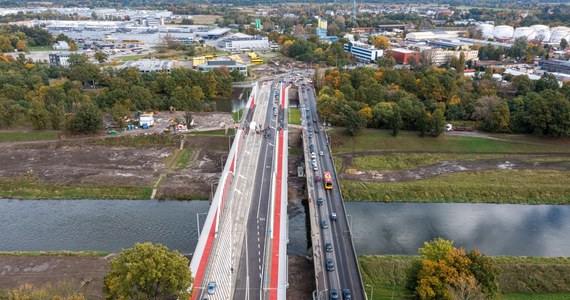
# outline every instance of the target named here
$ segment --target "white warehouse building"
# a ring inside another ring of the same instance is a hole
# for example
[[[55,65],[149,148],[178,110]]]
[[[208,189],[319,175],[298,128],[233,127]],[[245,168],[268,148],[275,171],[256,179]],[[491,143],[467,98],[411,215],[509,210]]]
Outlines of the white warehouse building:
[[[347,44],[344,44],[344,50],[349,53],[353,55],[358,61],[368,63],[372,62],[377,61],[378,58],[383,56],[385,50],[377,49],[371,45],[356,41],[352,41]]]
[[[228,38],[218,42],[217,46],[225,50],[230,51],[252,50],[261,49],[269,49],[269,41],[267,37],[259,36],[252,36],[244,34],[238,33]]]

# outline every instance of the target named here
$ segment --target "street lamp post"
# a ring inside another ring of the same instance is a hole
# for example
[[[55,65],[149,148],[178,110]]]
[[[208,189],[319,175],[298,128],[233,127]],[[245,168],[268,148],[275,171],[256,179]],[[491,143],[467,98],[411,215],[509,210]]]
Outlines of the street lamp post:
[[[220,158],[221,170],[221,172],[223,172],[224,166],[223,160],[224,156],[223,153]],[[226,158],[227,160],[227,156],[226,154]]]
[[[371,287],[371,296],[370,300],[373,300],[373,286],[369,284],[366,284],[366,286]]]
[[[198,238],[200,234],[201,229],[200,231],[200,221],[199,216],[201,215],[205,215],[208,213],[196,213],[197,228]]]

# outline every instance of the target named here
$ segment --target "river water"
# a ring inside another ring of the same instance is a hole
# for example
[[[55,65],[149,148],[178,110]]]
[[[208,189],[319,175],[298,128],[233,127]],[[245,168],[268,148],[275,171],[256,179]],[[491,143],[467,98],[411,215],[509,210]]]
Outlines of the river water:
[[[405,203],[346,203],[346,209],[351,223],[356,250],[359,255],[370,254],[417,254],[417,250],[423,243],[436,237],[443,237],[455,241],[456,246],[468,249],[478,248],[488,255],[561,256],[570,256],[570,206],[536,205],[453,204]],[[197,213],[202,223],[209,206],[208,201],[100,200],[0,200],[0,251],[90,250],[116,252],[133,245],[136,241],[160,243],[184,253],[192,253],[197,241]],[[289,206],[289,255],[306,255],[307,241],[304,206],[298,202]]]

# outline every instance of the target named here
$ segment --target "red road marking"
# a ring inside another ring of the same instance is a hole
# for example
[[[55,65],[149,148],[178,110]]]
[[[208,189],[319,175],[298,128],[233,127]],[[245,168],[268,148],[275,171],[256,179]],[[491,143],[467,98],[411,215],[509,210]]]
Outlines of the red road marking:
[[[191,298],[189,299],[195,300],[197,296],[199,288],[201,287],[204,274],[204,270],[206,267],[211,250],[214,238],[216,221],[218,210],[216,210],[212,224],[204,250],[204,252],[201,258],[198,269],[199,271],[195,276],[193,287],[194,286]]]
[[[252,99],[249,109],[253,109],[255,100],[253,95],[252,98]]]
[[[277,172],[275,206],[274,224],[273,228],[274,234],[272,254],[270,284],[270,300],[276,300],[278,296],[278,286],[279,264],[280,235],[280,224],[282,188],[283,147],[283,131],[279,131],[279,135]]]

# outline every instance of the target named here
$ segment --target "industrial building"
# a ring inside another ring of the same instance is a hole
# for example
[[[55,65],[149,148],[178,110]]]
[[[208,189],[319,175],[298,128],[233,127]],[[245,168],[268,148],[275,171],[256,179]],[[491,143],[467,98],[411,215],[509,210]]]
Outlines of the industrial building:
[[[414,60],[417,62],[421,61],[420,60],[420,53],[417,51],[415,51],[403,48],[393,48],[389,50],[388,50],[386,56],[393,57],[396,61],[400,63],[407,64],[411,61],[409,60]]]
[[[217,68],[223,68],[223,67],[227,68],[231,71],[230,72],[236,69],[242,74],[247,76],[247,66],[243,64],[240,64],[233,60],[210,60],[206,62],[206,63],[198,65],[198,70],[202,72],[208,72],[213,70]]]
[[[465,51],[461,50],[454,50],[432,49],[423,50],[429,58],[430,56],[432,64],[436,65],[440,65],[450,61],[452,57],[459,58],[462,52],[465,57],[465,61],[470,61],[468,60],[474,61],[478,60],[478,50],[469,50]]]
[[[377,61],[378,58],[383,56],[385,50],[377,49],[371,45],[356,41],[352,41],[344,45],[344,50],[349,53],[353,55],[358,61],[368,63],[372,62]]]
[[[543,68],[550,72],[554,72],[566,74],[570,74],[570,61],[556,60],[544,60],[539,64],[541,64]]]
[[[124,68],[136,68],[142,73],[157,72],[161,71],[170,72],[175,66],[174,61],[168,61],[149,59],[141,59],[143,60],[132,61],[128,62],[121,67]]]
[[[269,41],[267,37],[261,36],[253,36],[245,34],[240,33],[236,33],[230,37],[222,40],[217,43],[217,46],[225,50],[230,51],[252,50],[263,49],[269,49]]]
[[[69,65],[68,60],[70,56],[74,54],[75,53],[69,52],[57,52],[55,53],[50,53],[49,56],[49,61],[51,65],[57,66],[66,67]]]
[[[451,39],[459,37],[459,31],[424,31],[420,32],[412,32],[407,34],[405,38],[407,39],[405,40],[416,41],[422,41],[438,39]]]

